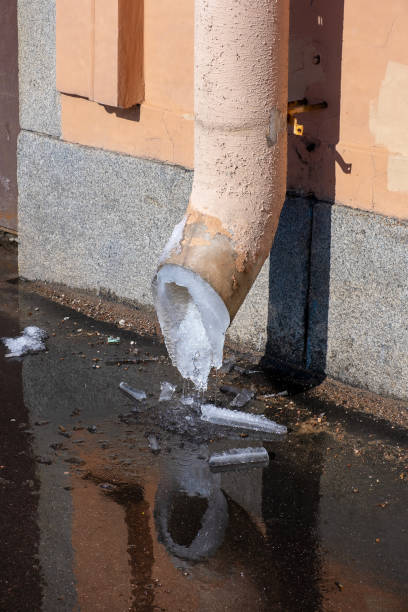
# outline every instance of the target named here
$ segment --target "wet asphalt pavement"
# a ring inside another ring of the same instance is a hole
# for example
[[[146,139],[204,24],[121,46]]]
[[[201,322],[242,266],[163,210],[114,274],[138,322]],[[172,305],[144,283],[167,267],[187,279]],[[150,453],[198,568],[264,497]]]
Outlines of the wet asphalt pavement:
[[[6,349],[0,345],[0,612],[119,611],[320,611],[408,611],[408,441],[405,428],[367,415],[345,413],[341,406],[299,392],[268,401],[253,399],[244,410],[266,416],[290,428],[285,439],[203,424],[193,408],[180,404],[180,397],[189,393],[168,360],[165,349],[156,337],[147,338],[92,319],[27,291],[24,283],[15,283],[16,269],[12,251],[2,252],[0,295],[0,336],[16,336],[27,325],[36,325],[48,331],[47,352],[18,359],[5,359]],[[227,408],[234,396],[218,390],[222,383],[255,390],[258,396],[282,390],[277,381],[263,370],[244,375],[238,367],[223,375],[213,376],[205,400]],[[226,449],[262,445],[268,450],[269,466],[211,472],[208,457]],[[121,380],[147,393],[147,400],[137,403],[118,389]],[[177,383],[177,393],[171,402],[158,402],[162,381]],[[110,336],[121,338],[119,344],[107,344]]]

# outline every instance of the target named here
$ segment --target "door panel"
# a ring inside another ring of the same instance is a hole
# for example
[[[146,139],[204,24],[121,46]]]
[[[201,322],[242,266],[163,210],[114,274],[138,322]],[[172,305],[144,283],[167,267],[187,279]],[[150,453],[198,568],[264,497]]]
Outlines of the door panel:
[[[17,5],[17,0],[0,0],[0,7],[0,226],[9,230],[17,230],[17,180],[16,176],[17,160],[17,139],[19,128],[18,73]]]

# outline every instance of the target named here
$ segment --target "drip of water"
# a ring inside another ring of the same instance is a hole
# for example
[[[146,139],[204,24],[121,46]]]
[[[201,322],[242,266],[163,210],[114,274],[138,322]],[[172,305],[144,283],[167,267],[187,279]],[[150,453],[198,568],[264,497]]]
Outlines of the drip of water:
[[[222,360],[225,334],[230,322],[229,313],[223,301],[213,288],[197,274],[188,269],[172,264],[166,264],[159,271],[153,284],[153,292],[157,313],[168,351],[173,363],[178,369],[183,377],[192,381],[196,389],[203,392],[207,388],[208,376],[212,367],[219,369],[222,365]]]

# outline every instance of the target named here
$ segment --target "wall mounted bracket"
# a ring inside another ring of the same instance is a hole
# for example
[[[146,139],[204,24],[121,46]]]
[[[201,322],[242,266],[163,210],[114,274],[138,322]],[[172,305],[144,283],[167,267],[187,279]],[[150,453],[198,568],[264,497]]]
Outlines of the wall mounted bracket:
[[[313,104],[309,104],[306,98],[301,100],[291,101],[288,104],[288,124],[293,127],[293,133],[298,136],[302,136],[304,131],[304,126],[297,121],[296,115],[309,112],[314,112],[320,110],[326,109],[328,106],[327,102],[323,101],[323,102]]]

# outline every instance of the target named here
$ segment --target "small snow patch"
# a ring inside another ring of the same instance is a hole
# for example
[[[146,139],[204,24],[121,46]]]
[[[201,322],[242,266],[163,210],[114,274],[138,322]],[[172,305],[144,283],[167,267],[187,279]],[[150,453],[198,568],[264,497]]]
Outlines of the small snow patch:
[[[35,326],[27,326],[21,335],[15,338],[1,338],[2,341],[9,351],[5,356],[8,358],[13,357],[20,357],[30,353],[36,353],[45,350],[46,348],[44,341],[48,336],[47,332]]]

